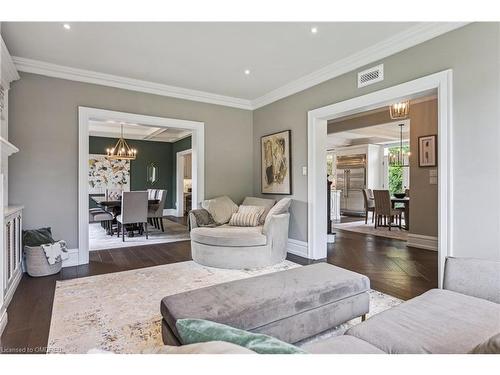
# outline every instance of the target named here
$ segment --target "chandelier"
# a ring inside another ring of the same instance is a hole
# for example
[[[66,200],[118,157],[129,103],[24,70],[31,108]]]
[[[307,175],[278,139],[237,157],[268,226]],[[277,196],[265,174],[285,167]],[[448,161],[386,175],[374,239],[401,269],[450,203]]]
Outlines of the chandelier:
[[[130,147],[126,141],[123,136],[123,124],[121,124],[121,135],[116,144],[113,148],[107,148],[106,151],[108,159],[113,160],[136,160],[137,150]]]
[[[409,158],[411,154],[407,147],[403,146],[403,127],[406,125],[403,123],[397,124],[400,128],[400,140],[398,149],[395,153],[389,152],[389,165],[392,167],[409,167]],[[390,106],[390,115],[391,119],[398,120],[402,120],[407,118],[409,113],[409,100],[404,102],[396,103]]]
[[[409,111],[409,101],[406,101],[402,102],[396,103],[390,106],[390,115],[391,119],[396,120],[400,120],[405,119],[408,117]]]

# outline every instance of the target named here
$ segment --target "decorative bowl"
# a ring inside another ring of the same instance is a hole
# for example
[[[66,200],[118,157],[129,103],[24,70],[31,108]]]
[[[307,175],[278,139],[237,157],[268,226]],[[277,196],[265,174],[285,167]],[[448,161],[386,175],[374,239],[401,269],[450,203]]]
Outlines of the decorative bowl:
[[[394,195],[395,197],[400,199],[405,198],[406,194],[407,193],[394,193]]]

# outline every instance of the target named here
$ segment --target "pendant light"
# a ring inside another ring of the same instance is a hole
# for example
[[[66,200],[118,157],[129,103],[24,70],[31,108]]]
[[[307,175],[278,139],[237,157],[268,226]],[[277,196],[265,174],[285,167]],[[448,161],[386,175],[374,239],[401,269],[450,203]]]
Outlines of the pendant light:
[[[111,160],[136,160],[137,150],[130,147],[126,141],[123,136],[123,122],[121,125],[121,135],[116,144],[113,148],[106,149],[107,154],[107,158]]]
[[[399,148],[396,154],[390,153],[389,156],[389,165],[392,167],[409,167],[409,158],[411,154],[409,151],[405,151],[403,147],[403,127],[406,125],[403,123],[397,124],[400,128],[400,137]],[[409,101],[402,102],[396,103],[390,106],[390,115],[391,119],[396,120],[403,120],[407,118],[409,114]]]

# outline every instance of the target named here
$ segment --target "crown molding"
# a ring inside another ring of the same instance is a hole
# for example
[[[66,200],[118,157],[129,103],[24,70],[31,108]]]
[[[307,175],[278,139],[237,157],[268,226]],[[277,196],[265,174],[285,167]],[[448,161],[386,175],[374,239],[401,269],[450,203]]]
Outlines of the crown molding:
[[[309,88],[326,81],[364,66],[434,38],[438,36],[467,25],[467,22],[423,22],[403,32],[397,34],[392,37],[380,42],[316,71],[291,82],[260,97],[252,100],[252,108],[256,109],[264,106]]]
[[[141,80],[87,70],[69,67],[26,58],[13,56],[13,60],[15,65],[19,71],[64,79],[113,87],[129,90],[194,101],[232,107],[249,110],[253,109],[249,100],[221,95],[202,91],[189,89]]]
[[[101,85],[194,101],[250,110],[254,110],[359,68],[372,63],[446,33],[469,24],[465,22],[423,22],[407,30],[338,61],[314,72],[302,77],[257,98],[252,100],[226,96],[203,91],[189,89],[152,82],[70,67],[19,57],[12,57],[16,69],[20,71],[76,81]],[[2,40],[2,51],[5,45]]]

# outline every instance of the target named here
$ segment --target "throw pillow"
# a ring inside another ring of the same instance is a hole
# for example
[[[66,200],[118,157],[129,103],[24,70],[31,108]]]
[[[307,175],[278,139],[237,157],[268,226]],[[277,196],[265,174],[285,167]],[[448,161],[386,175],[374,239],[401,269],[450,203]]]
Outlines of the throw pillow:
[[[228,223],[233,213],[237,212],[238,207],[230,198],[226,196],[222,196],[202,202],[202,208],[206,209],[213,217],[217,224],[224,224]]]
[[[280,200],[270,209],[270,210],[265,220],[263,231],[266,233],[268,229],[270,220],[273,215],[277,215],[281,214],[288,213],[290,205],[291,205],[291,198],[284,198]]]
[[[52,244],[55,242],[52,236],[50,227],[45,227],[47,228],[42,228],[30,230],[22,230],[22,237],[23,245],[33,247],[39,246],[43,244]]]
[[[270,210],[274,205],[277,202],[273,199],[269,199],[253,197],[246,197],[243,202],[242,205],[249,206],[257,206],[264,207],[265,209],[263,214],[261,215],[260,220],[260,225],[264,224],[264,222]]]
[[[153,351],[143,351],[142,354],[256,354],[256,353],[244,347],[227,342],[219,341],[210,341],[212,342],[207,342],[178,346],[171,346],[165,345]]]
[[[251,333],[246,331],[210,321],[198,319],[179,319],[176,323],[176,328],[182,340],[183,344],[189,344],[213,341],[224,341],[239,345],[260,354],[290,354],[307,353],[296,346],[289,344],[267,335]]]
[[[486,341],[478,345],[468,353],[473,354],[500,354],[500,333],[497,334],[491,337]]]
[[[257,227],[260,223],[260,219],[265,209],[264,207],[252,206],[243,206],[243,205],[239,207],[238,212],[234,213],[231,217],[229,224],[230,226],[251,227]]]

